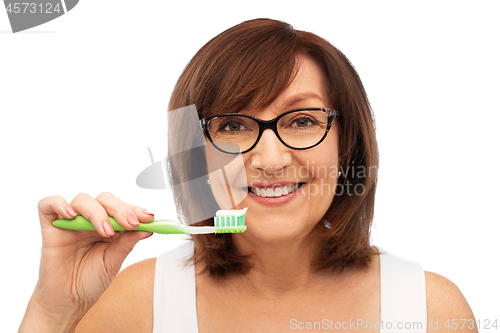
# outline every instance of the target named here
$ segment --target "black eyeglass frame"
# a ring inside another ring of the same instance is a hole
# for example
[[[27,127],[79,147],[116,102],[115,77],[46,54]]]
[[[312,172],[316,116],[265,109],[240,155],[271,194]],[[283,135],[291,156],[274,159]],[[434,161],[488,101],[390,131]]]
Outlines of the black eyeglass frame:
[[[265,129],[271,129],[279,140],[288,148],[296,150],[303,150],[312,148],[320,144],[324,140],[328,133],[334,120],[337,116],[341,116],[339,110],[324,108],[300,108],[287,111],[272,120],[264,121],[249,115],[234,113],[222,114],[200,119],[200,125],[206,137],[208,138],[215,148],[222,152],[230,154],[243,154],[253,149],[258,143]],[[315,144],[309,147],[299,148],[293,147],[285,143],[278,133],[277,126],[278,121],[287,114],[299,111],[322,111],[328,114],[328,121],[326,130],[324,136]],[[254,144],[248,149],[242,152],[229,152],[219,148],[210,136],[208,126],[211,119],[226,116],[237,116],[253,119],[259,125],[259,134]]]

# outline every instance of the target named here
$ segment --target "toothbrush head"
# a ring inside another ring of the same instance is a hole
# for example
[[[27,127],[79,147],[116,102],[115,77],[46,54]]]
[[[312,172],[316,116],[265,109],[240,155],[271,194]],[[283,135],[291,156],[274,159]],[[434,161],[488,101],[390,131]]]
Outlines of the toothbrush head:
[[[239,233],[244,232],[247,228],[245,225],[245,214],[248,208],[240,210],[220,210],[216,212],[216,216],[214,219],[214,224],[216,229],[216,233]]]

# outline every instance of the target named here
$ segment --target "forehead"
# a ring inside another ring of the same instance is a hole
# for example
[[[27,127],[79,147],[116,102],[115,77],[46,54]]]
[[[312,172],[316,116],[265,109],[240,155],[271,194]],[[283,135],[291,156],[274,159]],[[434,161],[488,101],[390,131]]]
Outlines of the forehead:
[[[238,112],[244,114],[257,115],[263,112],[270,112],[274,114],[279,114],[292,109],[310,107],[329,107],[329,102],[326,81],[323,73],[317,64],[311,58],[302,55],[297,63],[298,69],[294,78],[288,87],[267,107],[263,109],[259,109],[255,108],[251,105]],[[253,104],[259,104],[256,100]]]

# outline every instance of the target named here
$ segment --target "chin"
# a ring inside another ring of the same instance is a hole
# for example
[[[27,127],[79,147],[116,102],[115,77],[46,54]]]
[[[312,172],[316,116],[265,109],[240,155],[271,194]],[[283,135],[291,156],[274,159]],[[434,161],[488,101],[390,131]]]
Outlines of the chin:
[[[300,239],[305,238],[312,229],[307,227],[305,224],[297,223],[297,219],[294,224],[289,222],[285,223],[282,221],[274,223],[273,221],[261,221],[257,223],[248,223],[246,232],[240,236],[247,237],[253,242],[259,242],[273,244],[285,243]]]

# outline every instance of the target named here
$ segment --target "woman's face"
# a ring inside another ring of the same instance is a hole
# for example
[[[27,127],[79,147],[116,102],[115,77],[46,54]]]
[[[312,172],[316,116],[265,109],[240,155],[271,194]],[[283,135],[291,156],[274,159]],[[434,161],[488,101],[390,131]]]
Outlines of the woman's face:
[[[246,232],[237,236],[245,238],[249,241],[286,242],[306,237],[320,220],[329,207],[334,195],[338,171],[338,130],[335,120],[326,138],[318,146],[304,150],[295,150],[287,147],[281,143],[272,130],[265,130],[257,145],[250,151],[242,155],[244,168],[230,170],[227,176],[232,188],[240,189],[248,187],[248,195],[237,205],[236,209],[248,208],[245,220],[248,227]],[[258,110],[249,108],[243,109],[240,113],[250,115],[263,120],[270,120],[289,110],[310,107],[330,108],[327,96],[326,86],[319,66],[309,57],[301,56],[298,63],[299,69],[296,77],[289,87],[267,108]],[[288,185],[298,184],[298,189],[289,194],[278,197],[264,197],[255,195],[256,189],[273,189],[275,195],[277,186],[282,188]],[[211,179],[213,194],[220,205],[224,201],[222,192],[223,188],[216,180]]]

